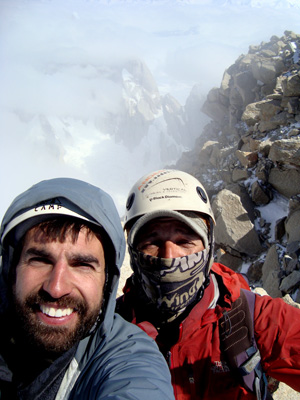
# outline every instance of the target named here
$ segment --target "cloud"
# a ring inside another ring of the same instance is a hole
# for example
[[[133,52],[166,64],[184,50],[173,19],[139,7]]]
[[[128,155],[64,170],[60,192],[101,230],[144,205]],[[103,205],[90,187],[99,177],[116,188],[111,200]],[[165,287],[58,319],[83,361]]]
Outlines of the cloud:
[[[119,143],[115,143],[111,136],[99,127],[107,115],[118,112],[123,94],[116,80],[112,79],[112,65],[120,65],[130,58],[141,58],[150,69],[162,94],[169,92],[183,104],[195,84],[200,84],[204,96],[211,87],[220,85],[224,70],[232,64],[241,53],[247,53],[249,45],[269,40],[272,35],[282,36],[285,29],[297,31],[299,24],[298,12],[292,7],[293,1],[289,2],[270,0],[262,5],[257,1],[206,1],[134,0],[130,1],[80,0],[0,0],[0,59],[1,67],[0,82],[1,164],[0,180],[2,187],[0,210],[1,216],[15,195],[37,181],[57,176],[73,176],[101,186],[113,196],[122,215],[127,193],[134,181],[144,173],[162,166],[155,150],[160,146],[159,129],[152,135],[154,139],[145,138],[138,149],[130,149]]]

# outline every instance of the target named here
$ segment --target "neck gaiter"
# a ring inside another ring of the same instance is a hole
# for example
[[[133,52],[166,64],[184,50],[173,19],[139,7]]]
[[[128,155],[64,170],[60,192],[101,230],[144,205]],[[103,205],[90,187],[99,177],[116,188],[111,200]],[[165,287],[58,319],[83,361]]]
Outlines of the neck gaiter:
[[[139,291],[142,291],[146,297],[148,303],[153,305],[161,315],[165,321],[169,321],[175,318],[199,297],[199,291],[204,284],[206,267],[209,259],[209,249],[204,249],[203,251],[183,257],[173,258],[161,258],[150,256],[136,250],[129,246],[129,250],[131,257],[131,264],[132,268],[135,273],[135,278],[139,285]]]

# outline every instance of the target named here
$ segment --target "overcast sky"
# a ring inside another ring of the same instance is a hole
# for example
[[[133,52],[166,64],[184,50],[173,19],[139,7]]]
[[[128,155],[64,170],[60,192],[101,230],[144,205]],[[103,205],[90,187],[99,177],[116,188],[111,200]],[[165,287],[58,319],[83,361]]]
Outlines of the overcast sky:
[[[142,168],[136,168],[139,158],[143,159],[143,149],[129,154],[123,147],[112,142],[105,132],[97,133],[93,124],[101,112],[97,103],[90,103],[91,92],[95,92],[107,109],[116,107],[114,88],[106,81],[95,80],[97,66],[133,57],[142,59],[151,71],[157,83],[161,94],[171,93],[183,106],[193,86],[199,83],[205,95],[212,87],[220,85],[223,73],[240,55],[248,52],[249,45],[269,41],[272,35],[282,36],[286,29],[299,33],[300,8],[296,6],[298,0],[283,1],[275,0],[256,1],[190,0],[183,1],[161,0],[152,1],[142,0],[129,1],[115,0],[0,0],[0,69],[1,182],[0,219],[14,197],[37,181],[58,176],[69,176],[85,180],[102,187],[109,192],[117,203],[118,211],[122,214],[127,193],[135,180],[139,178]],[[152,169],[161,168],[157,160],[153,159]],[[41,135],[40,126],[49,131],[47,137]],[[72,136],[72,140],[65,139],[67,135]],[[124,165],[122,169],[115,159]],[[63,117],[65,126],[60,122]]]

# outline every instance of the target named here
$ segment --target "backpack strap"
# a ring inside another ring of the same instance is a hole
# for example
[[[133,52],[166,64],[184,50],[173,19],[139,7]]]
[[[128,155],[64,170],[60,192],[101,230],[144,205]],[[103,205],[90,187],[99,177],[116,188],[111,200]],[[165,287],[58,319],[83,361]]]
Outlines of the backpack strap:
[[[240,380],[248,391],[255,393],[258,400],[263,400],[267,399],[267,381],[260,362],[261,358],[260,353],[255,340],[254,333],[254,316],[255,294],[249,290],[241,289],[240,297],[232,304],[232,308],[228,311],[224,312],[222,317],[219,322],[221,350],[233,374]]]

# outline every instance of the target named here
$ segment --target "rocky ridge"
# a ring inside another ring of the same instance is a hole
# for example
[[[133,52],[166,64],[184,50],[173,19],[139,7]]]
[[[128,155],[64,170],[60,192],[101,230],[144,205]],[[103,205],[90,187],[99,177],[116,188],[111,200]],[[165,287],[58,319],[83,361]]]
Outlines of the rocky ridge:
[[[291,296],[294,301],[300,304],[300,120],[300,35],[286,31],[282,37],[273,36],[269,41],[256,46],[250,46],[248,54],[242,55],[225,71],[220,87],[211,89],[201,110],[212,119],[200,135],[193,150],[183,154],[174,167],[188,172],[197,177],[205,186],[210,196],[217,223],[215,232],[216,244],[216,260],[236,270],[246,270],[252,286],[261,286],[273,297]],[[280,203],[285,211],[284,215],[279,214],[274,227],[263,215],[263,210]]]
[[[211,89],[201,110],[212,119],[200,135],[193,150],[183,154],[174,167],[190,173],[198,178],[205,186],[211,199],[216,221],[215,237],[216,241],[215,259],[237,271],[246,272],[253,290],[263,295],[268,294],[273,297],[281,297],[288,303],[300,309],[300,94],[300,35],[285,30],[283,37],[272,36],[269,42],[249,47],[248,54],[242,55],[225,71],[220,87]],[[274,399],[299,400],[299,394],[283,383],[273,381],[268,383],[272,389]],[[197,99],[192,92],[186,106],[196,106]],[[187,120],[191,125],[191,129],[195,129],[194,120]],[[268,210],[272,214],[268,219]],[[273,226],[271,220],[277,221]]]

